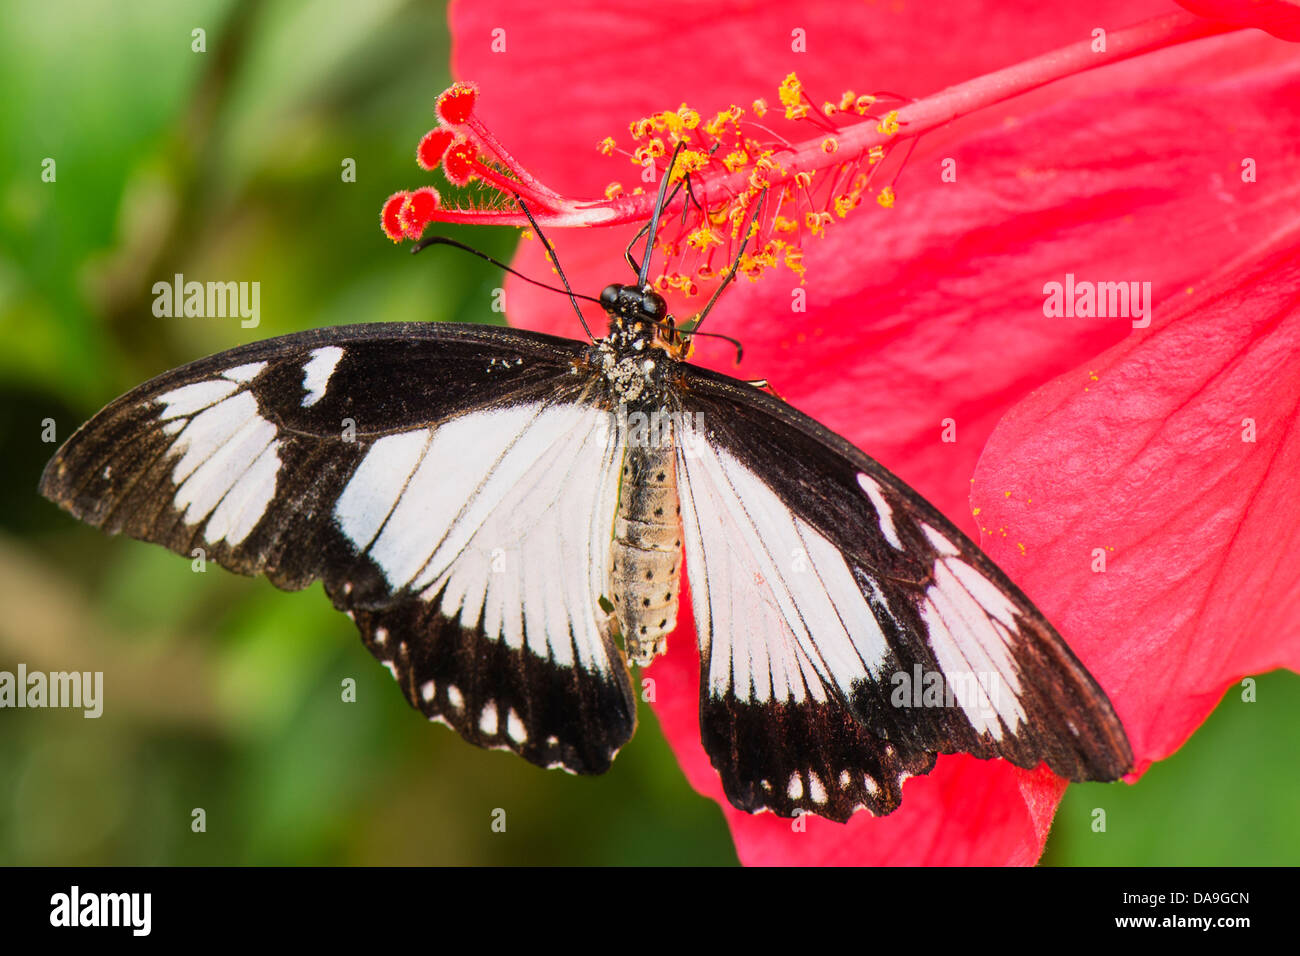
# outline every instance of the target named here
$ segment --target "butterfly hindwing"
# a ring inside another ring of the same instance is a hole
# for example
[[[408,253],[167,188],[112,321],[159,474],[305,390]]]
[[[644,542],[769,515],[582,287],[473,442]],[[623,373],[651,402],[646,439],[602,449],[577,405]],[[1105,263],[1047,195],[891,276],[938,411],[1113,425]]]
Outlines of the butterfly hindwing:
[[[1128,742],[1106,696],[1037,609],[969,539],[895,476],[823,427],[763,392],[693,366],[683,384],[678,470],[688,571],[702,653],[701,720],[704,743],[732,801],[746,810],[769,809],[787,816],[801,810],[843,820],[858,808],[885,814],[898,806],[903,778],[928,771],[938,753],[966,752],[1031,768],[1042,762],[1069,779],[1115,780],[1132,766]]]
[[[586,397],[583,377],[574,374],[581,344],[513,330],[425,324],[340,327],[273,339],[213,356],[156,378],[112,403],[70,439],[45,469],[40,491],[89,524],[158,544],[297,590],[320,578],[335,605],[353,615],[371,652],[391,666],[412,704],[483,746],[509,747],[535,762],[587,773],[602,770],[633,730],[635,710],[626,667],[599,606],[617,491],[618,438],[607,411]],[[487,705],[498,708],[495,727]]]
[[[608,411],[576,401],[527,403],[452,420],[439,429],[393,435],[374,445],[339,501],[338,515],[346,536],[376,563],[389,587],[401,596],[390,607],[354,613],[371,652],[390,667],[412,704],[480,746],[509,749],[540,765],[592,773],[603,772],[635,727],[635,701],[622,651],[615,644],[599,599],[605,589],[623,440]]]
[[[447,724],[466,740],[481,747],[511,750],[538,766],[592,774],[605,772],[616,754],[635,731],[635,703],[629,675],[618,648],[607,641],[584,664],[573,664],[486,636],[481,627],[466,627],[458,620],[439,613],[437,602],[408,601],[384,610],[354,612],[367,648],[390,669],[409,702],[431,720]]]

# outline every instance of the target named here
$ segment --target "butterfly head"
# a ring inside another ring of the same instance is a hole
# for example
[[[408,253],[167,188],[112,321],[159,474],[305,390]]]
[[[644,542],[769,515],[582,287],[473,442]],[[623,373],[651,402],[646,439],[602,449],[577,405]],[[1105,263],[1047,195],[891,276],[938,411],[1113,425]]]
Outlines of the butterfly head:
[[[610,317],[610,337],[615,340],[641,344],[637,348],[659,348],[674,358],[685,359],[689,348],[686,338],[676,329],[674,317],[669,313],[666,300],[649,286],[610,284],[600,294],[600,303]]]

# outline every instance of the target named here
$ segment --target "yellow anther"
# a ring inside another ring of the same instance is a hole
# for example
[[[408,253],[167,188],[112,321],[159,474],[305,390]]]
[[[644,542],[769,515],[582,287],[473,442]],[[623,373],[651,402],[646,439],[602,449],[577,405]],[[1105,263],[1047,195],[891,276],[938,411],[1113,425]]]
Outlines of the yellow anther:
[[[733,172],[745,166],[749,160],[748,154],[742,150],[736,150],[727,154],[722,161],[724,166],[729,172]]]
[[[686,240],[687,246],[702,252],[707,251],[711,245],[723,245],[723,238],[713,230],[708,228],[701,228],[691,233]]]
[[[613,138],[606,136],[598,145],[598,149],[600,153],[607,156],[612,155],[615,150],[617,144]]]
[[[798,79],[796,73],[792,71],[784,79],[778,88],[778,93],[781,103],[788,107],[800,103],[802,94],[802,84]]]
[[[687,174],[696,172],[706,167],[709,161],[708,155],[702,151],[686,149],[681,153],[674,168],[670,182],[676,182]]]
[[[778,89],[778,93],[780,100],[785,107],[786,118],[794,120],[805,118],[808,114],[808,106],[803,102],[802,93],[802,85],[795,73],[791,72],[782,82]]]
[[[737,124],[744,112],[742,108],[733,104],[726,109],[717,113],[712,120],[704,124],[705,132],[714,137],[721,136],[729,125]]]
[[[809,211],[805,216],[805,224],[816,237],[824,234],[825,228],[833,221],[829,212],[817,212]]]
[[[897,110],[891,110],[877,123],[877,131],[886,135],[894,135],[898,133],[900,127]]]
[[[892,208],[895,202],[896,197],[893,188],[889,185],[880,190],[876,198],[879,205],[885,208]]]

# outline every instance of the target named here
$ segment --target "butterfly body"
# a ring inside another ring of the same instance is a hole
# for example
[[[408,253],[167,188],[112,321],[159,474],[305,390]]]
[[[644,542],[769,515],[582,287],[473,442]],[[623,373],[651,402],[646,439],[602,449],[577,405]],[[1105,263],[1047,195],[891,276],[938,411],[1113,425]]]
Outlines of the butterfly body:
[[[650,290],[614,285],[607,289],[604,298],[610,317],[609,336],[593,344],[591,364],[600,368],[609,389],[609,405],[616,409],[613,423],[620,433],[624,453],[610,567],[610,597],[629,660],[642,667],[666,651],[666,638],[676,627],[682,551],[681,507],[678,497],[672,386],[686,346],[675,332],[663,300]]]

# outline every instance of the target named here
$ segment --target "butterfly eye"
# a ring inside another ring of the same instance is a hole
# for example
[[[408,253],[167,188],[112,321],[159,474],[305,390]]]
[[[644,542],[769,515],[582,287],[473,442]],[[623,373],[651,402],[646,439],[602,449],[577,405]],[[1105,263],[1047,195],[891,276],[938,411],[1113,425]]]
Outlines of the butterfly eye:
[[[618,307],[620,295],[622,288],[619,284],[610,284],[601,293],[599,298],[601,306],[608,311],[613,311]]]
[[[641,306],[644,313],[652,319],[657,320],[664,318],[667,314],[667,304],[664,298],[658,294],[653,292],[648,292],[643,295]]]

